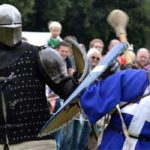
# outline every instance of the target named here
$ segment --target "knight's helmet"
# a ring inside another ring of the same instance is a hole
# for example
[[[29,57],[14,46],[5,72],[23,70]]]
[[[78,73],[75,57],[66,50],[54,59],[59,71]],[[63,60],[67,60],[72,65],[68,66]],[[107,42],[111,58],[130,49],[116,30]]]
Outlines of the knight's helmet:
[[[21,15],[17,8],[11,5],[7,4],[2,4],[4,5],[0,5],[0,42],[8,46],[12,47],[16,45],[20,40],[21,42],[22,32],[22,26]]]

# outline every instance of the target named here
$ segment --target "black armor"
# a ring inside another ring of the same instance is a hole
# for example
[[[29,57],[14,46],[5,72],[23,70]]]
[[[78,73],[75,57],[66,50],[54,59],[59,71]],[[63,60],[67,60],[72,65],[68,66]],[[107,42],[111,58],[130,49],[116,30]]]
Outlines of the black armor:
[[[45,84],[49,85],[51,89],[63,98],[67,98],[69,95],[75,88],[77,86],[70,77],[66,76],[66,74],[63,69],[63,64],[61,58],[58,53],[51,49],[38,50],[40,49],[27,43],[19,43],[15,48],[11,48],[0,43],[0,95],[1,93],[0,102],[0,144],[12,144],[24,141],[36,140],[40,139],[37,136],[42,127],[49,118],[50,116],[45,95]],[[49,138],[48,136],[44,138]]]

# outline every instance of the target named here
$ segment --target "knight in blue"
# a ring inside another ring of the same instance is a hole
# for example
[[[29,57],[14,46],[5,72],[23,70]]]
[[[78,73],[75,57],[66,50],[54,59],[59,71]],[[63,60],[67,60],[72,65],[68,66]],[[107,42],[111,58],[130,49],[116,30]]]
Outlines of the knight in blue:
[[[104,80],[97,81],[86,90],[81,97],[80,102],[83,110],[87,116],[91,124],[95,124],[97,121],[117,107],[120,111],[113,111],[110,121],[103,134],[103,137],[100,144],[99,143],[98,149],[103,150],[125,150],[129,149],[129,150],[133,149],[138,150],[149,149],[150,147],[150,94],[148,73],[142,69],[138,70],[133,69],[129,69],[114,74],[108,77]]]

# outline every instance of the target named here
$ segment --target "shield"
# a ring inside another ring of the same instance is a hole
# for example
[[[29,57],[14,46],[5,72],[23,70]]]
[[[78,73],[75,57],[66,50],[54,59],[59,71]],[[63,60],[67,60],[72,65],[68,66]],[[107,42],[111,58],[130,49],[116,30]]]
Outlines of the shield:
[[[79,45],[76,41],[69,37],[69,38],[66,39],[67,42],[70,43],[72,52],[73,59],[75,64],[75,67],[77,72],[82,74],[82,75],[79,80],[81,82],[85,77],[88,73],[89,69],[88,61],[86,55],[86,50]]]
[[[88,61],[86,56],[86,52],[85,49],[81,48],[77,42],[71,38],[70,37],[65,40],[70,44],[72,53],[72,55],[75,66],[77,72],[82,74],[82,75],[79,80],[80,83],[84,78],[85,78],[88,73],[89,69]],[[58,128],[63,124],[67,122],[77,114],[81,111],[81,109],[79,105],[78,104],[78,98],[75,98],[73,102],[65,109],[64,109],[58,117],[51,125],[52,129]],[[49,132],[49,128],[48,129],[47,127],[46,132]]]
[[[50,127],[47,123],[48,126],[45,126],[43,129],[45,130],[41,131],[41,135],[39,136],[43,135],[42,136],[52,133],[50,132],[54,132],[54,131],[59,129],[61,126],[69,121],[81,111],[81,107],[78,104],[78,99],[76,98],[71,104],[64,108],[61,112],[53,121],[52,123],[51,121]]]
[[[61,127],[61,125],[65,123],[71,119],[74,115],[72,114],[76,114],[80,109],[77,99],[86,88],[93,83],[96,79],[102,75],[105,70],[109,67],[116,58],[119,55],[128,47],[128,43],[124,42],[118,44],[112,48],[100,63],[97,64],[97,65],[82,82],[69,97],[65,102],[61,108],[49,119],[40,132],[38,136],[41,137],[49,134],[57,128]]]

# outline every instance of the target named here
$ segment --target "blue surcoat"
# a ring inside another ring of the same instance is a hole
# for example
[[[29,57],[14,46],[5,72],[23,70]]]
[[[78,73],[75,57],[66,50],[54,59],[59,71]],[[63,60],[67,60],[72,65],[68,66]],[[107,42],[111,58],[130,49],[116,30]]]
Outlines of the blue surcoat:
[[[97,81],[86,90],[80,98],[80,102],[83,110],[87,116],[91,124],[94,124],[105,115],[113,110],[117,104],[121,105],[123,103],[131,102],[131,101],[148,93],[149,93],[149,86],[148,73],[143,70],[136,70],[128,69],[112,75],[104,80]],[[134,103],[130,103],[126,106],[121,109],[121,113],[129,134],[130,135],[129,139],[130,143],[130,149],[141,150],[150,149],[150,97],[149,95],[145,97],[140,98]],[[121,120],[118,113],[114,113],[111,118],[110,123],[104,132],[103,138],[101,143],[99,146],[99,150],[117,150],[126,149],[126,138],[123,133]]]

